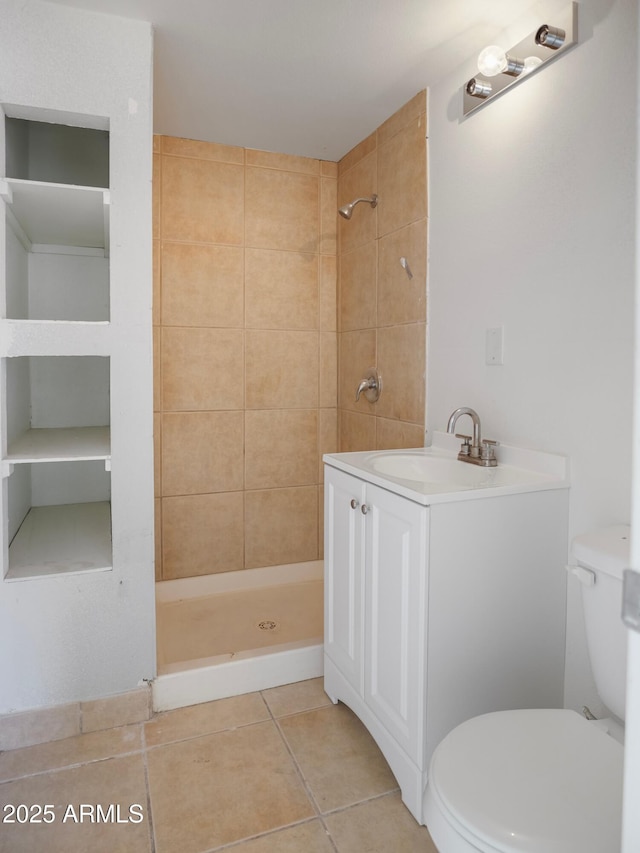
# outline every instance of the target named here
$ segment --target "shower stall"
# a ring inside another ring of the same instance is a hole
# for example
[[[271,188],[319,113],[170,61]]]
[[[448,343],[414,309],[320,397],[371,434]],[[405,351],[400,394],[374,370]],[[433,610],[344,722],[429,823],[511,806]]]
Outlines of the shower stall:
[[[166,709],[315,677],[322,673],[323,454],[336,451],[423,446],[426,313],[426,92],[421,92],[337,163],[163,136],[154,138],[154,281],[156,548],[158,676],[154,685],[155,708]],[[373,365],[384,378],[384,390],[376,402],[354,397],[365,370]]]

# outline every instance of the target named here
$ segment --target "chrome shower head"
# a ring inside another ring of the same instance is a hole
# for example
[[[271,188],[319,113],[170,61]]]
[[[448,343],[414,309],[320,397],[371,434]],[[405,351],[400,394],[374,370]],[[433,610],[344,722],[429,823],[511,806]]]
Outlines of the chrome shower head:
[[[339,208],[338,213],[344,218],[348,220],[351,219],[355,205],[361,202],[366,202],[370,204],[372,208],[376,208],[378,201],[378,196],[374,193],[370,198],[364,197],[358,198],[351,202]]]

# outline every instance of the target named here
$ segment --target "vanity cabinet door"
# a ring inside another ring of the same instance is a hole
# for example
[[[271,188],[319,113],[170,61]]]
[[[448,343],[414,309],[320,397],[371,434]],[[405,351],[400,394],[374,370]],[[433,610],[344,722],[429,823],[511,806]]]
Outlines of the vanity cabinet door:
[[[366,498],[365,657],[365,703],[413,761],[421,766],[424,751],[425,673],[427,618],[427,541],[429,509],[385,490],[367,484]]]
[[[365,482],[327,466],[325,481],[325,578],[324,586],[325,604],[325,653],[361,697],[363,690],[363,663],[362,659],[363,625],[363,573],[365,516],[362,512],[365,493]]]

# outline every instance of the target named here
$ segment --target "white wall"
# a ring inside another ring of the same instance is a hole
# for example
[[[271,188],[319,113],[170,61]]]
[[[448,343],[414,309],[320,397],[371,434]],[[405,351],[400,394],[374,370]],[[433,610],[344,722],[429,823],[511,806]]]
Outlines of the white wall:
[[[474,57],[454,76],[431,88],[429,102],[430,199],[429,340],[427,392],[428,430],[443,429],[452,410],[463,404],[475,408],[481,416],[484,437],[570,454],[572,474],[570,536],[599,525],[629,521],[633,350],[635,143],[637,8],[636,0],[583,0],[579,5],[579,44],[573,50],[468,118],[461,120],[461,85],[476,72]],[[602,713],[589,670],[577,581],[569,581],[565,705],[579,709],[585,704]],[[567,0],[539,2],[535,14],[510,28],[503,46],[513,45],[541,23],[553,24],[553,11],[565,9]],[[484,365],[485,330],[504,325],[504,366]]]
[[[132,689],[155,674],[153,538],[153,458],[151,308],[152,36],[150,24],[80,11],[35,0],[0,0],[0,104],[14,117],[42,120],[42,111],[66,112],[69,124],[109,129],[111,206],[110,323],[91,326],[80,323],[67,324],[0,322],[0,354],[4,356],[53,355],[108,356],[110,363],[113,571],[35,578],[18,582],[0,581],[0,714],[15,710],[100,697]],[[68,463],[81,466],[89,487],[104,491],[104,475],[95,479],[88,463]],[[34,493],[51,487],[46,465],[32,476]],[[4,255],[4,231],[0,227],[0,255]],[[0,291],[4,276],[4,256],[0,260]],[[35,107],[39,112],[30,115],[23,107]],[[100,397],[107,399],[104,381]],[[5,167],[0,149],[0,171]]]

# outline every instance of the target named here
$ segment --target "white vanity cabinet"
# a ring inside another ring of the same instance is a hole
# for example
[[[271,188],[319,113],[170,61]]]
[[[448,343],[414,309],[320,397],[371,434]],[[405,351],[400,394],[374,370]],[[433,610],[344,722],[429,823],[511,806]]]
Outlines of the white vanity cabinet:
[[[332,469],[327,478],[327,539],[325,588],[326,602],[325,650],[352,687],[361,696],[379,721],[415,762],[421,752],[421,720],[424,708],[424,658],[425,636],[427,510],[390,492]]]
[[[340,459],[358,454],[338,454],[325,458],[325,610],[325,690],[333,701],[343,701],[357,714],[377,742],[398,781],[404,802],[420,823],[430,755],[443,736],[462,721],[481,713],[509,708],[562,706],[563,687],[565,576],[567,541],[567,489],[552,489],[479,498],[477,489],[456,501],[442,495],[407,497],[407,489],[398,489]]]

